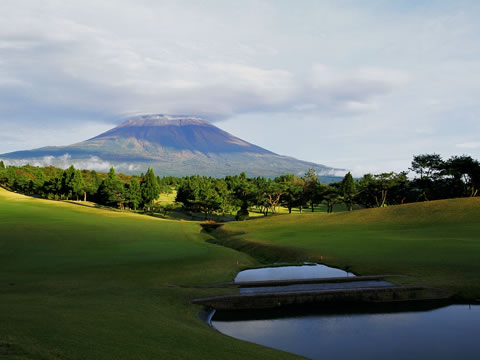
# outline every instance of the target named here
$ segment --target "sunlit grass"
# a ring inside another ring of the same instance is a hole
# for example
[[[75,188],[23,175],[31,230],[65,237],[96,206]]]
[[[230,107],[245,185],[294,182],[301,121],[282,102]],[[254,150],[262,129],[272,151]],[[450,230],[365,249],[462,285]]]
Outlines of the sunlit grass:
[[[240,223],[227,224],[224,229],[236,232],[247,232],[239,237],[250,242],[273,246],[291,250],[303,260],[321,260],[325,263],[343,268],[348,267],[360,274],[381,274],[390,273],[407,275],[410,277],[398,281],[443,287],[466,297],[480,297],[480,198],[464,198],[410,204],[377,209],[371,209],[330,214],[322,213],[306,213],[302,215],[284,215],[268,218],[259,218]]]
[[[200,320],[196,314],[202,309],[188,303],[192,298],[219,294],[233,290],[196,288],[195,285],[231,280],[240,268],[253,265],[252,259],[242,253],[207,243],[198,223],[162,220],[147,216],[86,207],[68,203],[30,198],[0,190],[0,358],[17,359],[268,359],[294,358],[287,354],[229,338],[213,330]]]

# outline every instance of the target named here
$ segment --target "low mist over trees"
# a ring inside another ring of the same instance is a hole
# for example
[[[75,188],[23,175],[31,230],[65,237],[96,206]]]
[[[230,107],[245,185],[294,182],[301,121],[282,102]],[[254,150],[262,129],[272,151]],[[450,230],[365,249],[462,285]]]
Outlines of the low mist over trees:
[[[87,200],[108,206],[123,209],[153,211],[160,193],[168,193],[176,189],[176,201],[185,211],[193,213],[203,213],[205,218],[214,215],[236,214],[236,219],[241,220],[247,218],[252,208],[266,215],[276,213],[279,207],[285,207],[290,214],[294,208],[301,212],[306,208],[313,212],[321,204],[325,206],[327,212],[333,212],[336,205],[341,204],[347,209],[381,207],[406,203],[460,197],[473,197],[479,195],[480,183],[480,162],[466,155],[456,156],[443,160],[439,154],[415,155],[409,170],[398,173],[365,174],[362,178],[356,179],[349,173],[340,181],[329,184],[321,184],[315,171],[311,169],[302,175],[287,174],[274,178],[266,178],[262,177],[250,178],[244,173],[223,178],[196,176],[178,178],[156,176],[151,168],[140,176],[117,175],[112,167],[108,174],[76,169],[72,166],[65,171],[51,166],[42,168],[30,166],[7,166],[0,160],[0,185],[8,189],[29,195],[58,200]],[[164,205],[162,211],[165,215],[174,208],[170,205]]]

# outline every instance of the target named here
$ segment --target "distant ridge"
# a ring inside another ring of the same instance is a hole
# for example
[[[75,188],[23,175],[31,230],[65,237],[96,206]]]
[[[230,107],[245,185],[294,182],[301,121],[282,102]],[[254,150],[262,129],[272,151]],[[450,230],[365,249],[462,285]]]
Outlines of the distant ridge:
[[[113,165],[118,171],[129,173],[139,173],[152,166],[157,174],[178,176],[191,175],[224,176],[245,172],[250,176],[276,176],[287,173],[299,174],[303,175],[312,166],[321,175],[330,176],[335,169],[322,165],[276,154],[270,151],[234,136],[199,117],[157,114],[138,116],[130,119],[118,126],[88,140],[68,146],[56,147],[48,147],[2,154],[0,158],[10,163],[41,165],[68,166],[72,164],[79,168],[95,169],[102,171]]]

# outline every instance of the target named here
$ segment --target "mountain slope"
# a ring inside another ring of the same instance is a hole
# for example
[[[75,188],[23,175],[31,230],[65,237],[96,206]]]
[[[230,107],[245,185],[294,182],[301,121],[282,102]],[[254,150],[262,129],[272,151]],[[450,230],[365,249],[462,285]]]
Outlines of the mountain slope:
[[[58,147],[47,147],[25,151],[21,151],[0,155],[0,158],[12,163],[21,163],[42,164],[47,162],[52,165],[63,166],[58,162],[73,163],[76,167],[103,170],[107,167],[114,166],[121,172],[137,173],[151,166],[158,174],[175,176],[198,174],[202,175],[221,176],[236,174],[243,171],[252,176],[274,176],[286,173],[302,174],[312,167],[322,174],[329,174],[333,169],[326,166],[299,160],[290,157],[279,155],[238,138],[199,118],[159,115],[151,115],[134,118],[106,132],[88,140],[68,146]]]

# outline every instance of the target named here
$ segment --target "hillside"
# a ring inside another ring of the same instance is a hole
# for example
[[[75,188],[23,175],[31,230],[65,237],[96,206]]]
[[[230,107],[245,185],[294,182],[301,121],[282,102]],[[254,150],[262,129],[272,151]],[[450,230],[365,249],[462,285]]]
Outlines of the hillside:
[[[240,223],[230,223],[225,225],[225,230],[242,234],[226,240],[229,245],[246,249],[253,254],[260,254],[265,258],[269,252],[278,261],[284,258],[319,261],[342,268],[348,267],[353,271],[363,275],[384,273],[405,275],[409,277],[394,281],[442,287],[468,298],[480,298],[480,236],[480,198],[467,198],[443,200],[329,214],[321,213],[284,215],[267,218],[260,218]]]
[[[0,318],[0,357],[27,359],[132,359],[172,358],[179,359],[289,359],[295,356],[230,338],[212,330],[198,318],[199,307],[188,304],[192,298],[217,295],[233,290],[214,288],[199,288],[195,285],[231,280],[239,269],[259,265],[246,254],[206,242],[211,237],[201,232],[197,222],[159,220],[151,217],[115,211],[96,209],[64,202],[35,199],[0,189]],[[254,255],[262,253],[271,260],[320,261],[362,274],[395,273],[409,276],[404,278],[393,278],[395,282],[438,286],[469,299],[480,298],[479,230],[480,198],[469,198],[437,201],[342,213],[281,215],[224,225],[227,232],[235,232],[237,236],[223,236],[223,242],[240,247]]]
[[[236,340],[214,331],[199,319],[198,313],[202,308],[188,304],[195,297],[221,294],[226,289],[200,289],[189,286],[233,279],[234,274],[242,267],[254,265],[249,257],[229,249],[206,243],[197,223],[160,220],[145,216],[89,208],[73,204],[30,198],[0,189],[0,336],[0,359],[149,359],[295,359],[293,355]]]
[[[310,168],[315,168],[320,175],[329,176],[334,169],[322,165],[295,159],[291,157],[279,155],[243,140],[228,133],[201,118],[160,115],[149,115],[130,119],[122,124],[106,132],[88,140],[68,146],[58,147],[46,147],[32,150],[20,151],[0,155],[0,159],[6,160],[11,163],[22,163],[59,165],[66,162],[72,163],[78,168],[104,170],[105,163],[115,166],[119,172],[130,173],[141,173],[151,166],[157,174],[177,176],[192,175],[225,176],[245,172],[250,176],[276,176],[287,173],[303,174]]]

